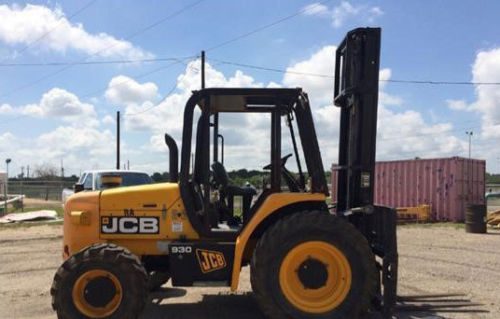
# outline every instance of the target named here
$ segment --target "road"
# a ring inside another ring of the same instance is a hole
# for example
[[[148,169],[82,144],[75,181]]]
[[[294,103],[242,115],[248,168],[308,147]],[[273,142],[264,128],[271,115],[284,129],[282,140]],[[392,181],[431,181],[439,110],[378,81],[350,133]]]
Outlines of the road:
[[[452,226],[403,226],[398,229],[398,235],[400,255],[400,284],[399,294],[404,296],[417,295],[419,302],[400,303],[396,316],[401,319],[418,318],[465,318],[469,319],[483,318],[487,319],[500,318],[500,304],[498,300],[500,276],[500,255],[498,251],[500,240],[500,232],[490,230],[489,234],[479,235],[465,233],[463,229]],[[0,227],[0,311],[0,318],[56,318],[50,306],[50,297],[49,290],[54,273],[61,261],[61,226],[35,226],[31,227]],[[226,288],[174,288],[166,286],[161,291],[153,293],[141,318],[164,318],[173,319],[196,318],[218,319],[229,318],[263,318],[250,292],[248,268],[243,270],[241,282],[241,292],[231,295]],[[436,310],[425,310],[422,305],[431,306]]]

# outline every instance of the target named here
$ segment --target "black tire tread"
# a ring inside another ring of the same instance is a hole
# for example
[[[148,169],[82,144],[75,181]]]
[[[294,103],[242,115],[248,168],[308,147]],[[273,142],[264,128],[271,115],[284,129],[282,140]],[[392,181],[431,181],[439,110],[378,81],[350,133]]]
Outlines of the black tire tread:
[[[129,311],[125,314],[121,314],[119,318],[128,319],[137,318],[142,311],[147,301],[147,284],[148,276],[138,257],[133,254],[127,249],[114,244],[102,243],[98,243],[90,246],[73,255],[64,262],[58,269],[54,277],[50,291],[52,298],[52,306],[53,310],[57,311],[58,318],[63,319],[75,318],[75,315],[68,311],[69,307],[62,302],[63,284],[82,264],[94,262],[100,262],[111,263],[120,270],[125,272],[134,284],[123,289],[128,289],[128,294],[136,297],[128,299],[134,303],[131,311]],[[115,318],[114,314],[109,317]]]
[[[366,297],[356,302],[356,306],[358,309],[354,312],[360,315],[367,312],[377,288],[377,272],[375,266],[375,258],[373,253],[370,248],[366,239],[351,223],[322,211],[302,211],[285,217],[278,221],[265,232],[256,245],[251,262],[251,284],[256,300],[266,317],[280,319],[292,317],[277,306],[273,296],[268,289],[267,284],[266,272],[262,270],[276,258],[276,252],[279,251],[284,239],[295,231],[297,231],[297,227],[306,223],[320,229],[328,228],[334,232],[341,232],[343,236],[346,236],[345,240],[352,242],[361,253],[366,256],[368,260],[373,260],[373,271],[367,271],[366,290]]]

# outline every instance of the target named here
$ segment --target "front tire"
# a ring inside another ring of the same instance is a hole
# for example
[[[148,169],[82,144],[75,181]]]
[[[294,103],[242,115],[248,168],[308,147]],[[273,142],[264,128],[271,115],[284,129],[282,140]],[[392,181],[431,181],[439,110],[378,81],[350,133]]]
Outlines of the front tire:
[[[138,258],[126,249],[112,244],[95,244],[73,255],[60,266],[54,278],[51,290],[53,308],[57,313],[59,319],[80,318],[118,318],[128,319],[137,318],[145,305],[147,296],[147,274]]]
[[[267,317],[273,318],[342,319],[359,317],[367,311],[376,292],[376,269],[375,258],[364,236],[349,222],[321,211],[307,211],[288,216],[277,222],[266,231],[259,241],[254,251],[251,264],[251,281],[257,302]]]

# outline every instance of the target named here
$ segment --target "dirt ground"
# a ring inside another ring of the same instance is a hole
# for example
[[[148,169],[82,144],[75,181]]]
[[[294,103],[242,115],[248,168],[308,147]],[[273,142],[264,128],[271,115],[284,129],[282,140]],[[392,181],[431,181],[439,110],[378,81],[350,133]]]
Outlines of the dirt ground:
[[[398,233],[400,256],[400,276],[399,295],[417,297],[410,302],[400,302],[396,316],[401,319],[420,318],[500,318],[499,288],[500,276],[500,254],[498,249],[500,242],[500,231],[489,230],[487,235],[466,234],[463,228],[452,226],[413,226],[400,226]],[[0,318],[56,318],[50,307],[50,297],[49,290],[54,273],[61,261],[61,226],[57,225],[27,227],[0,227]],[[263,318],[251,296],[249,281],[249,271],[245,268],[241,281],[241,292],[231,295],[226,288],[194,288],[186,289],[166,287],[152,295],[142,317],[175,319],[194,318]]]

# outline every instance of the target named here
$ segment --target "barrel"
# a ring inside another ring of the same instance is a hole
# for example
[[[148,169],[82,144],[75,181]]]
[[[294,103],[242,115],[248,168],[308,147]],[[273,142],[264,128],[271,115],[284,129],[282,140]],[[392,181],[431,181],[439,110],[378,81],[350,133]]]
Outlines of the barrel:
[[[465,220],[465,228],[467,233],[486,233],[487,228],[486,225],[486,205],[482,204],[471,204],[467,206]]]

